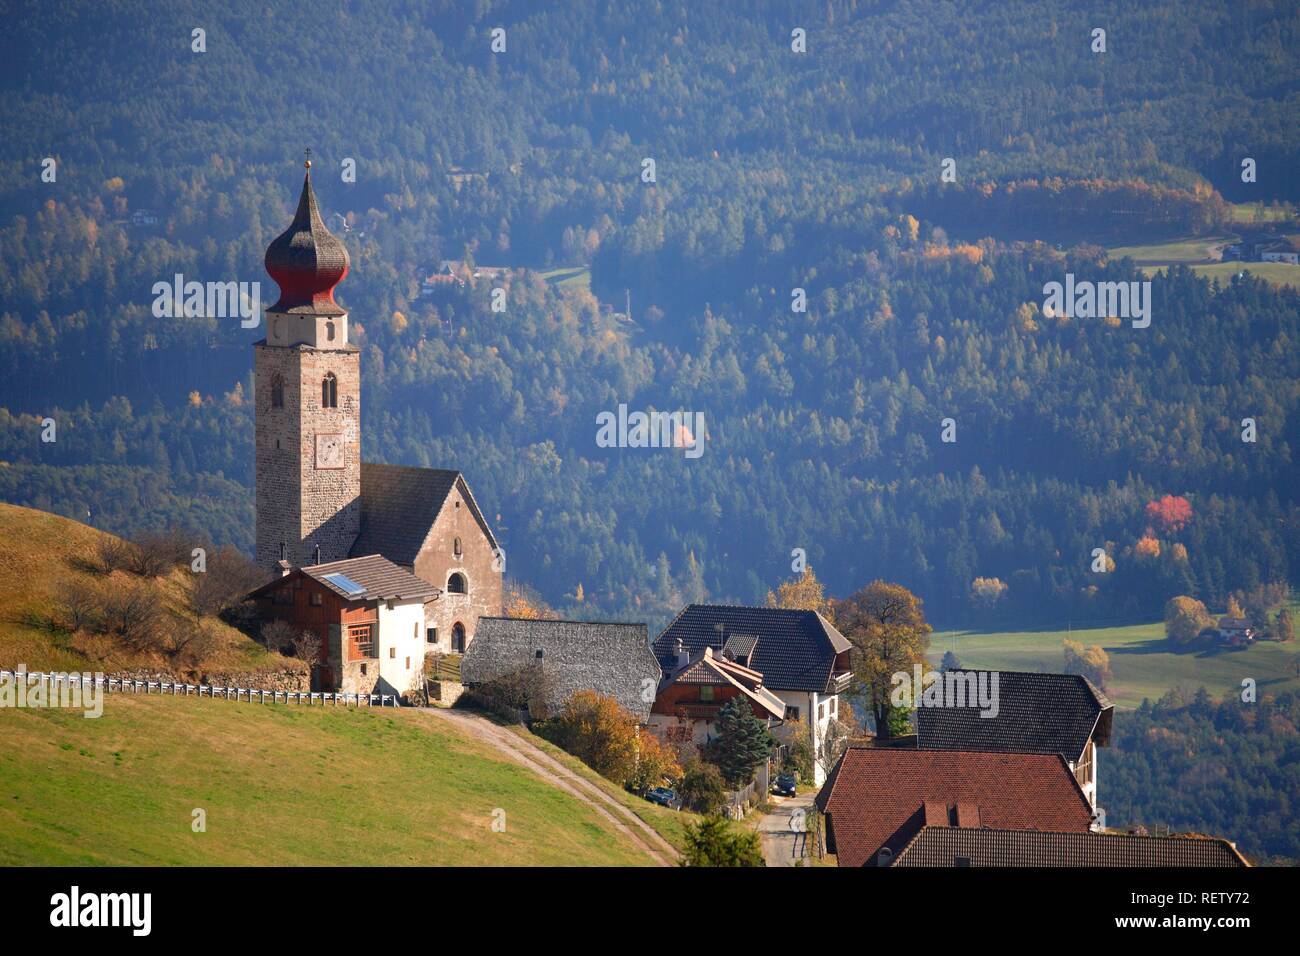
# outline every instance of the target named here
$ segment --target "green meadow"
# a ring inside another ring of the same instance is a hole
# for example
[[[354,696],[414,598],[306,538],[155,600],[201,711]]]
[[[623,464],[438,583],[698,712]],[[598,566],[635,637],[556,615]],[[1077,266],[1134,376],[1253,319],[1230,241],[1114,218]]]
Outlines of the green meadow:
[[[102,718],[86,720],[79,711],[0,709],[0,865],[497,865],[602,866],[649,865],[650,857],[591,808],[448,724],[395,710],[352,710],[114,694],[106,698]],[[195,810],[203,811],[207,832],[194,831]]]
[[[1063,667],[1063,643],[1066,638],[1085,645],[1100,645],[1108,652],[1113,679],[1106,693],[1121,708],[1136,708],[1145,697],[1154,701],[1171,688],[1180,687],[1193,691],[1202,685],[1216,698],[1230,691],[1239,691],[1244,678],[1254,679],[1261,694],[1300,689],[1300,679],[1294,670],[1300,649],[1295,642],[1283,644],[1262,641],[1244,650],[1213,650],[1173,651],[1165,640],[1163,622],[1099,628],[999,632],[963,630],[935,631],[928,659],[937,665],[945,652],[952,649],[963,666],[990,669],[1048,672],[1060,672]]]

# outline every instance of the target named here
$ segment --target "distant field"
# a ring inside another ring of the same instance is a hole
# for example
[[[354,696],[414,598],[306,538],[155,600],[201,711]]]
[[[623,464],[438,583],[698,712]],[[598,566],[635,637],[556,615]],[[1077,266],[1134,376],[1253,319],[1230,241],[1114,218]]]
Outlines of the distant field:
[[[1225,236],[1191,237],[1141,245],[1114,247],[1106,250],[1112,259],[1131,258],[1139,265],[1166,265],[1178,262],[1195,263],[1217,259],[1217,255],[1211,251],[1231,241],[1231,237]]]
[[[550,284],[562,288],[575,287],[590,292],[591,275],[588,267],[562,267],[541,272],[538,274]]]
[[[1254,203],[1237,203],[1232,205],[1231,213],[1233,221],[1240,223],[1275,222],[1287,221],[1288,217],[1287,213],[1283,208],[1270,206],[1258,202]]]
[[[1063,665],[1063,641],[1067,638],[1086,645],[1100,644],[1109,654],[1114,680],[1107,692],[1119,707],[1136,708],[1144,697],[1156,700],[1172,687],[1182,686],[1194,690],[1203,685],[1215,698],[1230,690],[1239,690],[1244,677],[1255,679],[1261,693],[1300,689],[1300,682],[1290,668],[1300,649],[1295,642],[1284,644],[1263,642],[1242,651],[1172,653],[1165,642],[1162,622],[1108,628],[1019,632],[946,631],[934,633],[929,657],[937,665],[945,652],[952,649],[964,666],[993,669],[1060,672]]]
[[[1237,272],[1245,271],[1278,287],[1288,286],[1294,288],[1300,288],[1300,266],[1283,263],[1237,262],[1227,262],[1207,265],[1195,265],[1191,267],[1194,272],[1209,279],[1218,278],[1221,283],[1227,283]]]
[[[242,704],[222,701],[112,695],[100,719],[85,719],[76,711],[0,709],[0,865],[647,865],[650,858],[590,807],[451,726],[395,710],[347,710]],[[206,810],[207,833],[192,833],[192,810]],[[492,831],[493,813],[504,810],[505,832]]]

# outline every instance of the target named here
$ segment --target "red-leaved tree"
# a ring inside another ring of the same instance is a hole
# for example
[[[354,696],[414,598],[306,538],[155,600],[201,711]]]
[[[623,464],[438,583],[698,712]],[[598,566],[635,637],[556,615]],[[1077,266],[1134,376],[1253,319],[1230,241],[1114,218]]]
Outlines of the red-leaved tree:
[[[1166,535],[1176,534],[1188,524],[1192,516],[1192,506],[1186,498],[1180,496],[1166,495],[1159,499],[1149,502],[1145,509],[1146,516],[1152,527]]]

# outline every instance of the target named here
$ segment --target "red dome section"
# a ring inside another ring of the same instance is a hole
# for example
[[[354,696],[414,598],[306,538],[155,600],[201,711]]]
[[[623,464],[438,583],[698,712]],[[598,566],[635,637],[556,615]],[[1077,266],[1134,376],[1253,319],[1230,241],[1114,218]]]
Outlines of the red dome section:
[[[269,245],[264,258],[265,268],[281,289],[279,300],[271,307],[271,311],[325,315],[343,315],[345,311],[334,302],[333,291],[346,275],[351,264],[345,245],[326,228],[319,210],[308,169],[295,216],[289,227]]]

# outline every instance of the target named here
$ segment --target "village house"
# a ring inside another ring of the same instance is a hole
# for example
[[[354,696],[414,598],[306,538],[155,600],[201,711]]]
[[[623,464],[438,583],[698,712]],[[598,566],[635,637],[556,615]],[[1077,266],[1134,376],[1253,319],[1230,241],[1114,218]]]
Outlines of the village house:
[[[1093,809],[1069,766],[1059,754],[997,753],[854,746],[844,752],[815,799],[816,808],[826,816],[826,846],[842,867],[889,866],[924,827],[992,828],[1002,830],[1034,830],[1087,834],[1093,826]]]
[[[404,695],[422,685],[425,650],[425,606],[440,599],[438,589],[378,554],[295,569],[285,563],[280,576],[250,594],[263,621],[282,620],[298,631],[312,633],[321,640],[320,653],[312,665],[312,689],[347,693]]]
[[[425,582],[440,599],[425,604],[423,630],[424,651],[462,652],[472,643],[479,618],[502,611],[502,552],[464,477],[456,470],[402,467],[361,461],[360,351],[349,340],[348,313],[334,301],[334,290],[348,273],[350,261],[346,248],[324,225],[312,186],[309,163],[294,221],[267,249],[264,265],[281,290],[279,300],[267,310],[267,337],[255,344],[256,562],[269,575],[280,576],[284,567],[299,568],[379,555]],[[342,681],[341,669],[326,675]]]
[[[1219,644],[1230,647],[1239,647],[1253,643],[1256,638],[1256,632],[1249,618],[1224,616],[1218,620],[1217,633]]]
[[[824,747],[831,722],[839,718],[840,696],[852,680],[849,659],[851,643],[814,610],[694,604],[685,607],[654,641],[654,651],[664,672],[672,674],[682,669],[683,654],[693,660],[702,658],[707,647],[715,658],[721,656],[761,676],[762,688],[780,701],[784,711],[782,724],[775,731],[777,738],[787,740],[793,731],[789,722],[799,720],[817,753]],[[815,761],[818,785],[826,778],[820,761]],[[664,690],[678,696],[680,685],[671,685]]]
[[[927,823],[893,859],[892,867],[1193,867],[1242,868],[1250,865],[1231,842],[1223,839],[1191,836],[1142,836],[1130,834],[1061,832],[997,829],[973,825],[954,825],[941,819],[935,824]]]
[[[916,746],[922,750],[977,751],[1032,754],[1058,754],[1063,757],[1093,809],[1097,804],[1097,747],[1109,747],[1114,707],[1104,694],[1083,676],[1004,671],[988,672],[961,670],[952,673],[990,681],[996,676],[998,689],[998,713],[992,717],[984,716],[977,707],[918,707],[915,712]]]
[[[751,714],[770,728],[779,726],[784,717],[786,704],[763,684],[763,675],[706,646],[698,657],[692,657],[679,642],[675,654],[675,668],[664,675],[658,686],[648,723],[656,735],[679,750],[689,745],[702,748],[716,736],[718,715],[722,707],[734,699],[741,698],[748,702]]]
[[[660,666],[649,648],[645,624],[480,617],[477,635],[461,663],[462,682],[471,689],[503,681],[513,682],[516,690],[525,696],[529,718],[546,719],[555,716],[577,690],[589,690],[611,698],[643,724],[647,722],[660,676]]]

